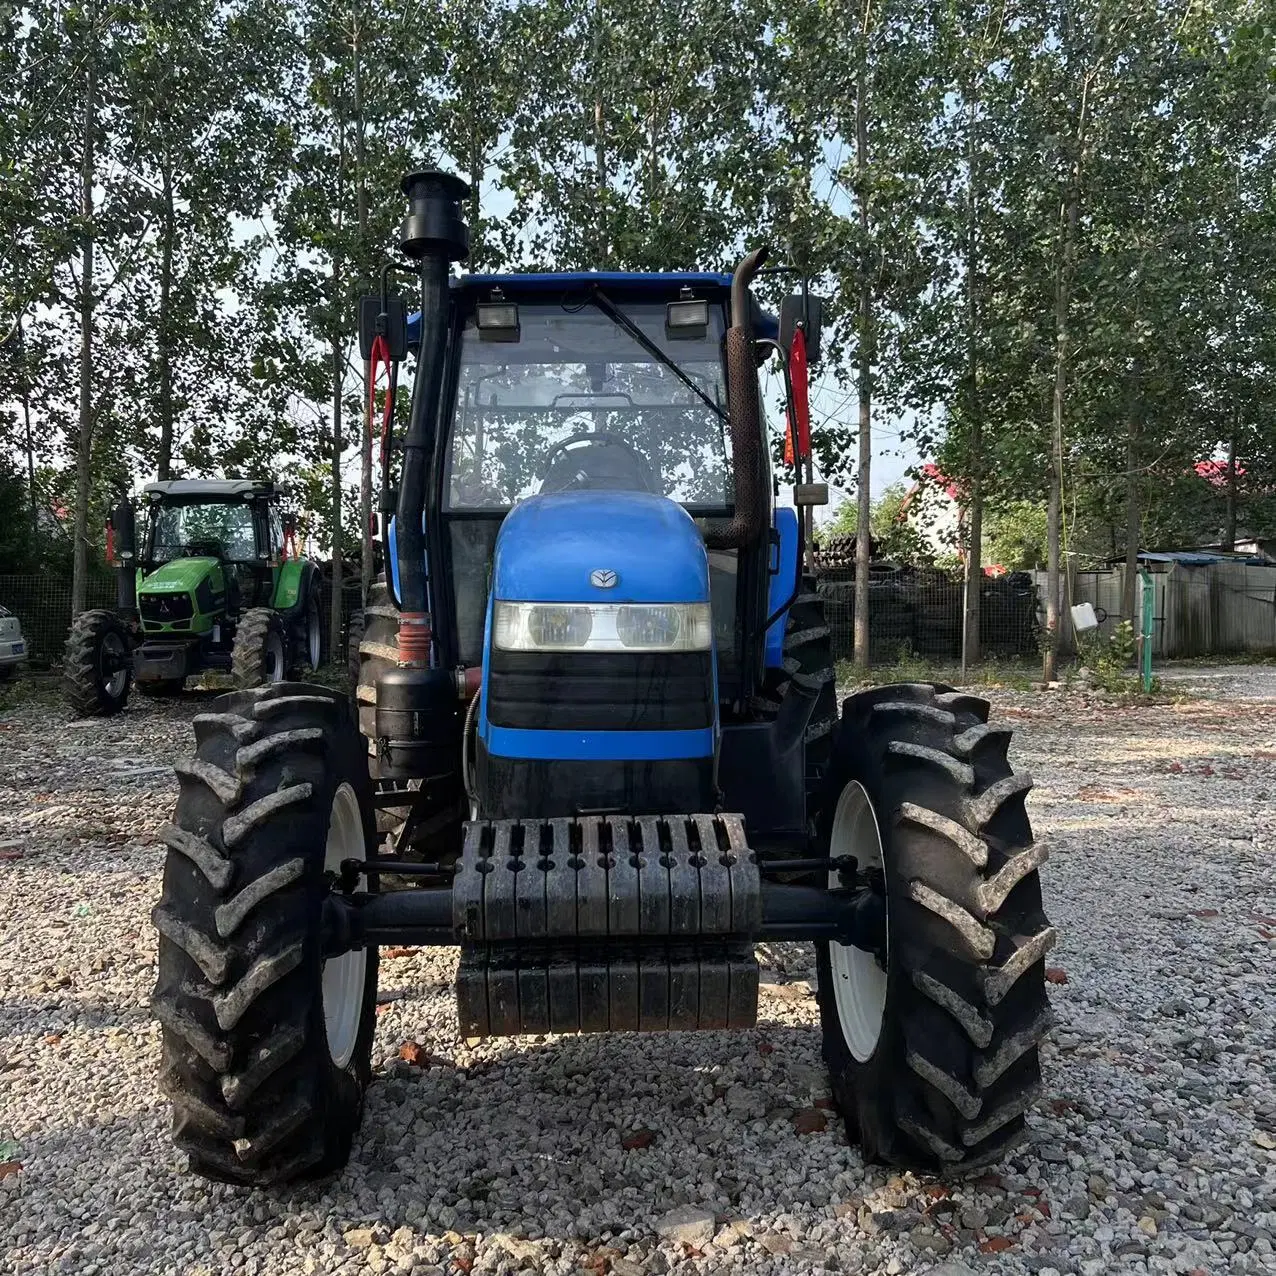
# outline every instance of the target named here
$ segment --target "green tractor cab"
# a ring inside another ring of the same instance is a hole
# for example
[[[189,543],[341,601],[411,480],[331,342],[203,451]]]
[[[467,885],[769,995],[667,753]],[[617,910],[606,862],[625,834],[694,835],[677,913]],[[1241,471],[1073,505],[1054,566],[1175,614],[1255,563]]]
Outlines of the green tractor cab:
[[[209,669],[230,672],[239,688],[278,682],[318,666],[321,653],[317,566],[291,552],[294,519],[279,512],[277,493],[271,480],[181,480],[150,483],[141,493],[142,535],[137,537],[137,512],[127,499],[118,504],[108,523],[108,553],[118,572],[117,608],[83,612],[73,623],[63,663],[67,699],[80,716],[108,715],[123,709],[132,685],[147,696],[179,693],[188,678]]]

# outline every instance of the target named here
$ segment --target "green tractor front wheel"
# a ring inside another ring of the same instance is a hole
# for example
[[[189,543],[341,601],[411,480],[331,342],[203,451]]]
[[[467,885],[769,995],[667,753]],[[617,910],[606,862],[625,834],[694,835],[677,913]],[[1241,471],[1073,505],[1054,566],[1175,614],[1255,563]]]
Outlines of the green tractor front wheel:
[[[297,679],[308,673],[314,673],[319,669],[322,659],[322,627],[317,590],[311,589],[302,616],[295,630],[289,656],[290,677]]]
[[[113,612],[105,610],[89,610],[79,614],[73,622],[64,652],[63,669],[64,692],[73,711],[79,716],[110,716],[122,710],[126,704],[132,680],[132,646],[129,634],[120,618]]]
[[[232,676],[237,689],[249,689],[284,681],[287,673],[287,656],[288,640],[284,625],[278,613],[268,608],[255,608],[244,613],[237,626],[232,652]]]

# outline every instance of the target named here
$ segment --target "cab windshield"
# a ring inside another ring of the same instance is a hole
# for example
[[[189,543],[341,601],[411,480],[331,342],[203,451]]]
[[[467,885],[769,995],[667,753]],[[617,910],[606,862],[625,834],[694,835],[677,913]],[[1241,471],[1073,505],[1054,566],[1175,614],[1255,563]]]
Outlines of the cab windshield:
[[[245,501],[205,502],[184,504],[164,504],[152,512],[152,534],[151,557],[155,563],[168,562],[181,557],[207,555],[233,562],[252,562],[258,557],[252,505]]]
[[[503,510],[536,493],[571,490],[639,490],[665,495],[698,514],[724,514],[732,506],[731,475],[722,417],[612,319],[589,303],[581,305],[520,306],[518,341],[483,340],[471,316],[463,333],[457,400],[446,489],[448,509]],[[706,335],[670,341],[666,333],[664,304],[628,304],[619,308],[724,412],[726,401],[721,354],[722,312],[711,305]]]

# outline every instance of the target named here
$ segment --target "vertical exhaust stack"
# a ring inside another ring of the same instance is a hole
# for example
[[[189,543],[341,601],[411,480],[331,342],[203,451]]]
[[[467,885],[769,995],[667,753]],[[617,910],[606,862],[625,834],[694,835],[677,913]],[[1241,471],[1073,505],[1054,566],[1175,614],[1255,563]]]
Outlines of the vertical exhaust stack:
[[[470,194],[468,185],[458,177],[435,171],[419,171],[408,174],[401,183],[409,207],[399,235],[402,254],[419,263],[421,274],[421,336],[412,408],[404,449],[396,518],[396,534],[400,597],[400,665],[423,670],[429,663],[431,633],[425,569],[425,540],[422,527],[433,435],[439,415],[449,317],[448,281],[451,263],[469,256],[469,229],[462,218],[459,205]]]
[[[114,537],[114,552],[117,563],[117,612],[126,623],[138,619],[136,581],[136,547],[135,518],[133,506],[126,495],[112,511],[110,523]]]
[[[735,493],[733,518],[725,525],[707,530],[705,544],[712,549],[739,548],[751,545],[762,535],[766,521],[769,494],[765,486],[762,453],[762,415],[758,386],[750,285],[767,259],[768,251],[764,246],[745,256],[734,271],[731,293],[731,325],[726,335],[729,418]]]

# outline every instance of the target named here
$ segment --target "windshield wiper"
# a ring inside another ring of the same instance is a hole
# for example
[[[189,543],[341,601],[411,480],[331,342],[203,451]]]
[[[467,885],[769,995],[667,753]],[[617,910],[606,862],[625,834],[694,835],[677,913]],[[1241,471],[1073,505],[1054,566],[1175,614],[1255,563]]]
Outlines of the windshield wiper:
[[[715,401],[708,396],[680,366],[672,359],[628,316],[622,311],[599,289],[595,286],[590,301],[616,325],[626,332],[651,356],[667,368],[713,412],[721,419],[724,424],[729,424],[728,416]]]

